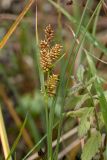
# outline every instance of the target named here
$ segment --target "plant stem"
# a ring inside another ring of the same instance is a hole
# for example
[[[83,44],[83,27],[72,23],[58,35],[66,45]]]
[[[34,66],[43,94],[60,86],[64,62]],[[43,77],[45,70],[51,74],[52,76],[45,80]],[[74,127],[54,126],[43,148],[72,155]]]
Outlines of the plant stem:
[[[62,12],[58,11],[58,24],[59,30],[62,28],[61,23],[61,13]],[[57,0],[58,5],[60,5],[60,0]]]
[[[49,120],[49,138],[50,142],[49,146],[50,150],[50,157],[51,159],[50,160],[54,159],[53,158],[52,153],[52,135],[53,129],[52,131],[54,119],[55,107],[55,105],[52,105],[50,109]]]
[[[45,95],[45,115],[46,115],[47,149],[48,149],[47,157],[49,158],[49,154],[51,154],[49,153],[50,152],[50,149],[49,149],[49,122],[48,121],[49,120],[49,116],[48,116],[48,98],[47,95]],[[46,93],[45,93],[46,94]]]
[[[12,25],[8,31],[4,36],[0,42],[0,49],[2,49],[5,45],[8,40],[15,30],[19,24],[22,20],[25,15],[34,2],[36,0],[29,0],[27,4],[23,10],[18,17],[17,17],[15,21]]]
[[[5,158],[5,160],[8,156],[10,152],[10,150],[7,136],[5,126],[3,117],[1,107],[0,105],[0,136],[2,145]],[[10,160],[12,160],[11,156],[9,159]]]

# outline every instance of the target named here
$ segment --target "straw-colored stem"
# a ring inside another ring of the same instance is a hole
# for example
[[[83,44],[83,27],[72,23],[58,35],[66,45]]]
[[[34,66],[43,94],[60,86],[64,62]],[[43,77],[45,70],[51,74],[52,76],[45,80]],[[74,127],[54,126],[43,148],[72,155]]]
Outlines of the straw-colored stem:
[[[16,112],[13,105],[12,101],[9,99],[8,98],[5,94],[3,97],[2,96],[4,102],[6,105],[9,112],[16,124],[19,129],[22,125],[21,119],[20,118]],[[33,144],[33,143],[30,136],[25,128],[24,127],[22,134],[23,138],[25,142],[29,148],[32,148]]]
[[[16,125],[19,129],[22,125],[22,123],[20,118],[16,112],[14,106],[12,102],[7,96],[5,92],[5,90],[3,86],[0,86],[1,87],[0,96],[8,110],[11,116],[16,124]],[[26,129],[27,128],[24,128],[22,134],[23,138],[25,141],[25,142],[29,148],[32,148],[33,144],[32,140]]]
[[[60,30],[62,26],[61,25],[61,13],[62,12],[58,11],[58,26]],[[58,5],[60,5],[60,0],[57,0]]]
[[[1,107],[0,108],[0,136],[3,149],[5,160],[7,158],[10,152],[10,150],[7,136],[5,126],[3,117]],[[11,156],[9,159],[10,160],[12,160]]]
[[[10,28],[3,38],[0,43],[0,49],[2,49],[10,37],[17,27],[22,20],[25,15],[31,6],[34,2],[36,0],[29,0],[27,4],[23,10],[20,14],[16,19],[15,21]]]
[[[38,20],[37,7],[37,0],[36,1],[36,13],[35,26],[36,36],[36,40],[37,46],[39,42],[38,33]]]

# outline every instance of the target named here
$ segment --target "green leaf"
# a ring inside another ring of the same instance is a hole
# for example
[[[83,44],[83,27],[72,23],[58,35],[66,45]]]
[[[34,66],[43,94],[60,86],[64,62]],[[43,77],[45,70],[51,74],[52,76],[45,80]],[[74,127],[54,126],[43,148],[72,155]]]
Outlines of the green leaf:
[[[81,118],[80,123],[78,127],[78,133],[80,137],[84,136],[90,128],[90,121],[87,119],[91,118],[89,117],[93,115],[93,112],[94,108],[92,107],[87,107],[87,108],[84,112],[82,117]]]
[[[106,148],[104,152],[104,160],[107,160],[107,146],[106,144]]]
[[[8,156],[6,160],[8,160],[13,153],[17,146],[22,134],[24,128],[27,121],[28,115],[27,113],[24,121],[22,125],[19,133],[15,141],[14,142],[9,155]]]
[[[67,112],[66,116],[69,117],[69,116],[72,117],[82,117],[84,114],[85,113],[90,109],[87,107],[83,107],[85,108],[80,108],[80,109],[73,111]],[[91,108],[92,108],[92,107],[91,106]]]
[[[104,126],[105,125],[103,116],[101,112],[99,112],[98,115],[99,126],[102,130],[102,126],[103,128]]]
[[[83,66],[84,65],[80,65],[77,71],[77,75],[78,79],[80,82],[83,81],[83,78],[85,70]]]
[[[95,155],[98,151],[101,144],[101,140],[102,140],[100,132],[95,132],[97,133],[93,133],[84,146],[83,151],[81,158],[83,160],[91,160]]]
[[[82,137],[86,135],[90,128],[90,121],[89,121],[86,119],[85,121],[81,121],[78,127],[78,133],[79,137]]]

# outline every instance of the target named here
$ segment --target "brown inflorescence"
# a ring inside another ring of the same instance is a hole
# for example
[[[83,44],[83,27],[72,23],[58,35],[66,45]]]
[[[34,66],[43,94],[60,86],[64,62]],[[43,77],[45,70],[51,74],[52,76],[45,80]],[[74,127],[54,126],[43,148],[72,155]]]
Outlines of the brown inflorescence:
[[[49,76],[49,77],[46,84],[47,88],[47,92],[50,97],[54,96],[56,93],[57,86],[58,82],[58,75],[52,74],[54,75]]]
[[[40,49],[42,50],[50,48],[49,47],[49,45],[47,41],[45,40],[41,40],[40,45]]]
[[[46,42],[50,42],[53,38],[54,36],[54,32],[50,24],[45,28],[45,39],[48,41]]]
[[[40,63],[42,68],[44,72],[48,72],[50,68],[51,70],[52,66],[52,62],[50,56],[49,51],[45,49],[43,49],[42,51],[41,49],[41,54]]]
[[[43,40],[41,40],[40,45],[40,64],[43,71],[44,72],[48,72],[45,77],[46,77],[46,88],[48,96],[52,97],[56,95],[56,91],[58,83],[58,75],[52,74],[52,68],[56,65],[54,65],[56,61],[57,61],[60,56],[62,48],[63,47],[59,44],[55,44],[54,46],[51,46],[51,40],[52,40],[54,36],[54,32],[50,24],[46,27],[45,32],[45,39]]]
[[[50,56],[52,61],[55,62],[60,56],[61,51],[62,47],[60,44],[54,44],[56,45],[52,47],[50,51]]]

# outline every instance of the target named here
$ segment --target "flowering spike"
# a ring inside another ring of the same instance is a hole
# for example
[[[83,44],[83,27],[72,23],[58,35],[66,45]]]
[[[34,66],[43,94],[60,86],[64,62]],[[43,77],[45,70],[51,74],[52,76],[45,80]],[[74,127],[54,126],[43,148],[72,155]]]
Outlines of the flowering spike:
[[[48,79],[46,84],[47,88],[48,95],[52,97],[53,96],[56,94],[57,85],[58,81],[58,75],[52,74],[54,75],[51,75]]]
[[[53,39],[54,35],[54,32],[50,24],[45,28],[45,37],[47,41],[48,42],[49,42]]]
[[[54,45],[50,51],[50,56],[52,61],[54,62],[59,58],[62,47],[60,44],[56,44],[55,47]]]
[[[45,48],[44,50],[41,50],[41,54],[40,61],[41,66],[44,72],[48,72],[49,70],[49,68],[50,70],[52,66],[52,62],[49,54],[49,50],[48,52]]]
[[[47,41],[45,40],[41,40],[40,45],[41,50],[49,48],[49,45]]]

